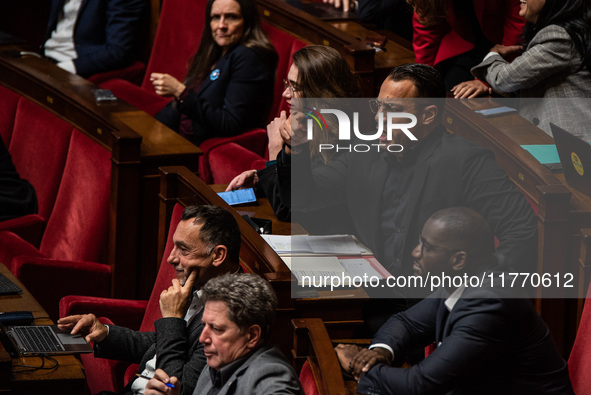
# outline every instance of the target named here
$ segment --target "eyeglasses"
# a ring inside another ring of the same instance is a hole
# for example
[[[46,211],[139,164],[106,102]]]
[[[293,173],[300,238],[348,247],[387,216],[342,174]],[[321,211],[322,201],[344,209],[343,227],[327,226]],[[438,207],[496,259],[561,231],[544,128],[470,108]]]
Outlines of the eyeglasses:
[[[371,99],[370,98],[369,103],[370,108],[373,113],[379,113],[382,108],[386,110],[381,112],[395,112],[399,110],[400,110],[400,108],[399,104],[395,103],[389,103],[382,101],[378,99]]]
[[[285,79],[283,79],[283,81],[285,89],[290,89],[291,93],[296,92],[301,90],[302,89],[295,84],[293,84],[289,81]]]
[[[422,236],[419,236],[419,243],[421,254],[422,256],[424,252],[424,249],[428,251],[437,249],[451,252],[455,252],[462,251],[461,249],[453,249],[445,247],[437,246],[427,242]]]

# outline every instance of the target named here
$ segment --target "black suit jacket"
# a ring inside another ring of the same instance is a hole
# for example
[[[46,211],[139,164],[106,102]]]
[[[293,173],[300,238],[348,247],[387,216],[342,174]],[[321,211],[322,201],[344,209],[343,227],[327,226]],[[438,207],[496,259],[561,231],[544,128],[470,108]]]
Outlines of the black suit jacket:
[[[74,60],[77,74],[86,77],[102,72],[119,69],[128,66],[137,54],[135,50],[142,21],[146,14],[148,0],[83,0],[81,5],[74,28],[74,42],[78,58]],[[57,24],[58,17],[64,6],[65,0],[52,0],[48,27],[44,42],[50,37]]]
[[[434,352],[421,362],[408,369],[377,365],[361,377],[357,391],[364,394],[572,394],[566,362],[559,355],[546,325],[536,312],[530,300],[508,288],[491,287],[489,283],[481,288],[467,288],[450,313],[444,303],[447,295],[443,288],[404,312],[396,315],[383,325],[374,338],[371,344],[384,343],[393,348],[396,361],[400,361],[406,351],[424,347],[434,342],[441,342]],[[494,277],[497,281],[500,272],[494,272]],[[507,277],[505,284],[511,283]]]
[[[264,63],[263,59],[254,51],[242,45],[237,45],[226,53],[216,64],[213,71],[208,75],[197,89],[188,89],[181,104],[177,105],[174,101],[168,104],[162,111],[158,113],[156,118],[174,130],[179,130],[179,119],[181,113],[185,115],[192,120],[192,135],[184,135],[188,139],[198,145],[208,138],[233,136],[258,127],[264,127],[273,98],[273,94],[275,67]]]
[[[500,243],[497,251],[505,256],[507,263],[522,271],[535,270],[537,239],[537,222],[532,209],[503,171],[497,164],[491,151],[476,145],[460,137],[449,134],[440,126],[422,141],[409,191],[409,200],[401,225],[405,238],[403,251],[396,251],[395,262],[384,261],[388,247],[381,236],[382,209],[394,201],[383,201],[383,190],[389,171],[389,166],[383,157],[386,153],[345,153],[329,164],[315,168],[312,173],[308,154],[294,154],[290,158],[282,152],[278,157],[278,172],[280,193],[286,200],[291,193],[292,220],[298,222],[298,215],[306,217],[340,204],[345,204],[356,235],[362,242],[370,247],[380,262],[393,274],[412,274],[412,250],[417,244],[422,227],[428,218],[436,211],[447,207],[464,206],[473,208],[487,220]]]
[[[175,318],[163,318],[154,322],[155,332],[140,332],[117,326],[109,326],[109,334],[105,340],[99,343],[95,343],[95,357],[106,358],[127,361],[140,364],[138,371],[139,374],[144,370],[146,362],[157,355],[157,368],[161,368],[171,376],[175,376],[182,382],[182,394],[191,394],[199,376],[206,364],[206,360],[203,350],[203,346],[198,340],[203,328],[201,321],[203,309],[187,326],[183,319]],[[130,391],[131,381],[123,392]]]

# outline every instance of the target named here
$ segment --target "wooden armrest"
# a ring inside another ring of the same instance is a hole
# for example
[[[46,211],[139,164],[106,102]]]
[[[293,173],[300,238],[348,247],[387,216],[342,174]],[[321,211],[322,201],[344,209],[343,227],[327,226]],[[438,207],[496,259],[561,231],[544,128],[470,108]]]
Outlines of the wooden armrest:
[[[345,383],[343,379],[339,363],[331,341],[321,319],[315,318],[311,319],[293,319],[292,324],[294,328],[294,345],[293,352],[295,369],[299,372],[304,362],[308,361],[312,370],[318,389],[320,395],[345,394]]]

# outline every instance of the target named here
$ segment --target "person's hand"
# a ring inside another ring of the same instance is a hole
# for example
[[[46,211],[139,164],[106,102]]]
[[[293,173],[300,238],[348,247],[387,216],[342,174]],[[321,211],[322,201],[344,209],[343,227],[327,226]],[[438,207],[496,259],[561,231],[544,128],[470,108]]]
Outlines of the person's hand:
[[[338,344],[335,348],[336,354],[343,369],[351,373],[357,381],[359,380],[362,374],[370,370],[375,364],[385,364],[389,365],[391,361],[391,357],[388,350],[381,348],[368,349],[355,345]]]
[[[347,12],[354,7],[350,6],[355,3],[352,2],[354,1],[348,0],[323,0],[324,3],[332,4],[336,8],[341,8],[341,4],[344,12]]]
[[[306,116],[303,112],[295,111],[292,107],[292,112],[290,116],[280,127],[280,133],[284,143],[288,145],[285,148],[285,152],[289,154],[291,153],[291,147],[295,147],[307,142],[307,131]]]
[[[498,44],[491,48],[490,52],[495,52],[502,56],[504,59],[508,60],[513,58],[516,56],[520,55],[523,51],[523,46],[519,45],[506,46]]]
[[[479,80],[472,80],[470,81],[465,81],[455,86],[450,90],[456,99],[473,98],[487,94],[491,94],[493,90]]]
[[[168,74],[164,73],[151,73],[150,78],[155,90],[156,94],[163,96],[172,96],[179,97],[183,93],[186,88],[186,86],[174,77]]]
[[[258,183],[259,179],[257,174],[257,170],[247,170],[242,173],[234,178],[230,183],[226,189],[226,192],[238,189],[245,188],[250,188],[255,187]]]
[[[279,130],[280,135],[283,142],[284,143],[288,145],[284,148],[287,154],[291,154],[291,148],[290,148],[292,144],[291,141],[292,137],[291,118],[291,114],[290,117],[284,122],[280,125]]]
[[[277,156],[281,150],[283,145],[283,140],[280,132],[280,128],[287,120],[287,116],[285,111],[281,111],[280,116],[275,118],[271,121],[267,127],[268,142],[269,160],[275,160]]]
[[[181,286],[179,280],[175,278],[172,280],[172,284],[167,290],[163,290],[160,296],[159,302],[161,311],[163,317],[169,317],[184,318],[184,317],[189,306],[189,299],[190,295],[193,291],[193,287],[197,274],[197,270],[192,270],[183,286]]]
[[[157,369],[152,379],[150,379],[146,385],[146,388],[143,395],[157,395],[159,394],[176,395],[180,394],[181,385],[178,379],[174,376],[170,377],[161,369]],[[175,388],[171,388],[166,385],[167,383],[172,384]]]
[[[61,330],[68,331],[72,334],[79,334],[85,337],[86,342],[99,342],[105,339],[108,333],[108,329],[99,321],[95,315],[91,314],[84,315],[74,315],[61,318],[57,321],[58,327]]]

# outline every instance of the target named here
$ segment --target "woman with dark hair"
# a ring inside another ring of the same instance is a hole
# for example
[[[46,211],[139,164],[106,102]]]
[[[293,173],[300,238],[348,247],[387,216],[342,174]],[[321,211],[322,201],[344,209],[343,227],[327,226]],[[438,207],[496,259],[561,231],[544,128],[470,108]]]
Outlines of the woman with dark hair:
[[[524,31],[524,43],[526,50],[510,63],[506,60],[522,51],[520,46],[494,46],[481,64],[472,69],[472,73],[478,78],[484,80],[496,91],[503,93],[516,93],[521,98],[543,98],[547,100],[520,100],[520,114],[550,134],[549,121],[559,125],[571,132],[583,136],[588,128],[588,118],[583,115],[589,111],[588,105],[582,98],[591,97],[591,2],[587,0],[522,0],[520,14],[528,22]],[[559,98],[564,100],[548,100]],[[564,98],[579,98],[567,100]]]
[[[208,0],[206,8],[206,20],[199,49],[191,60],[187,76],[184,83],[167,74],[152,73],[150,78],[158,95],[175,97],[159,114],[155,118],[198,145],[208,138],[236,135],[264,124],[272,102],[275,73],[277,62],[277,54],[262,30],[256,7],[256,2],[252,0]]]
[[[285,89],[282,95],[291,108],[293,99],[306,98],[351,98],[358,97],[360,93],[358,79],[350,70],[345,60],[336,49],[326,46],[317,45],[304,47],[293,55],[293,62],[288,73],[287,80],[284,81]],[[281,115],[273,120],[267,127],[269,142],[268,150],[270,160],[264,170],[248,170],[235,177],[227,187],[227,191],[237,189],[257,186],[265,193],[274,209],[276,215],[279,219],[286,220],[290,218],[290,206],[287,197],[281,198],[278,193],[275,161],[285,143],[281,137],[280,128],[291,128],[291,115],[287,116],[286,112],[282,111]],[[314,133],[313,145],[317,146],[323,142],[335,142],[338,126],[328,127],[326,133]],[[311,150],[310,154],[313,164],[329,163],[336,155],[330,151],[325,151],[321,153],[316,150]],[[285,144],[285,150],[290,148]]]

